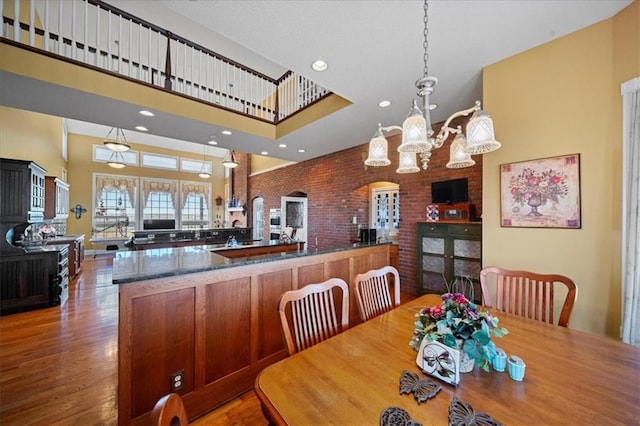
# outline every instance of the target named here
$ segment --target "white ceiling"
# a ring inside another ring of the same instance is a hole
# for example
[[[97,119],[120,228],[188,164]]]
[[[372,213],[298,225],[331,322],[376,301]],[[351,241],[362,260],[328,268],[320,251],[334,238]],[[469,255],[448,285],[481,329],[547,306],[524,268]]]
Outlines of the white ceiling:
[[[274,77],[279,77],[287,68],[300,73],[350,101],[352,105],[275,141],[266,140],[238,132],[227,138],[217,137],[221,147],[256,153],[266,149],[272,156],[293,161],[305,160],[368,142],[380,122],[385,126],[402,123],[416,94],[414,82],[423,75],[423,5],[422,1],[388,0],[352,0],[332,1],[306,0],[272,1],[200,0],[184,1],[106,0],[113,5]],[[431,100],[439,106],[432,114],[434,122],[442,121],[455,111],[468,108],[482,95],[481,72],[484,67],[612,16],[632,2],[628,0],[432,0],[429,5],[429,74],[440,78]],[[104,137],[104,126],[96,129],[85,122],[98,122],[107,126],[118,125],[128,130],[133,126],[114,102],[102,106],[94,116],[86,98],[81,108],[61,107],[57,115],[67,115],[69,131]],[[171,138],[169,144],[179,140],[202,143],[220,130],[209,125],[172,116],[163,118],[164,124],[150,122],[151,133]],[[14,101],[17,82],[2,84],[2,103],[45,112],[45,107],[29,106],[30,101]],[[324,74],[312,71],[309,64],[318,57],[326,60],[330,66]],[[392,101],[391,107],[382,110],[377,105],[383,98]],[[185,149],[202,153],[202,145],[187,144]],[[128,140],[137,141],[138,134],[132,133]],[[286,143],[288,148],[277,148],[280,143]],[[144,143],[154,144],[154,139],[148,139]]]

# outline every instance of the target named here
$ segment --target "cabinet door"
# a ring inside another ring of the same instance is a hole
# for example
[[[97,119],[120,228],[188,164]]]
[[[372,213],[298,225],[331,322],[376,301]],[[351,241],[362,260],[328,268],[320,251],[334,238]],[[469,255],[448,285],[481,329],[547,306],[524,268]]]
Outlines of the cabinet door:
[[[450,290],[464,293],[467,297],[477,302],[481,302],[481,290],[479,281],[479,277],[481,268],[481,241],[476,238],[472,239],[461,237],[452,237],[452,243],[453,249],[451,258],[452,264],[452,274],[450,283],[453,283]]]
[[[417,243],[418,263],[417,291],[419,294],[430,293],[441,293],[447,290],[444,279],[450,267],[447,260],[448,240],[448,227],[446,224],[418,223],[418,239]]]

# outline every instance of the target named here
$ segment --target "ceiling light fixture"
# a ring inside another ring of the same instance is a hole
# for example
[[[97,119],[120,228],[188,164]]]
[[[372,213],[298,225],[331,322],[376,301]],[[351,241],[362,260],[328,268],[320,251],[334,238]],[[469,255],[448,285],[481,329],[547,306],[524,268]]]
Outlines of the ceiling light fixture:
[[[120,169],[125,167],[126,166],[126,162],[123,155],[122,151],[120,151],[114,150],[106,164],[111,167],[113,168]]]
[[[145,132],[149,131],[147,130],[149,129],[143,126],[136,126],[135,129],[139,131]]]
[[[152,117],[156,115],[152,112],[147,110],[140,110],[139,113],[140,114],[144,116]]]
[[[228,150],[222,162],[222,165],[227,168],[234,168],[238,166],[238,164],[235,160],[235,157],[233,151],[229,150]]]
[[[385,108],[391,105],[391,101],[387,100],[383,100],[378,103],[378,107]]]
[[[286,148],[287,146],[286,144],[282,143],[278,145],[280,146],[278,147],[282,148]]]
[[[231,135],[232,133],[231,131],[227,130],[223,130],[221,133],[225,135]]]
[[[321,59],[317,59],[311,64],[311,68],[315,71],[319,72],[323,72],[327,70],[328,68],[328,63],[325,61]]]
[[[122,129],[114,127],[112,127],[105,138],[103,142],[104,146],[113,151],[122,152],[130,150],[130,145],[127,144],[126,138]],[[112,134],[115,129],[115,139],[108,139]]]
[[[438,79],[428,74],[428,1],[424,0],[424,39],[423,43],[424,51],[424,76],[415,83],[418,90],[417,94],[422,98],[422,111],[418,106],[417,102],[414,98],[409,115],[405,120],[402,127],[397,126],[379,127],[369,145],[369,155],[364,164],[368,166],[380,166],[387,165],[386,142],[383,133],[392,130],[402,130],[402,141],[398,149],[400,153],[400,165],[396,172],[401,173],[410,173],[419,171],[418,166],[414,167],[411,160],[415,163],[415,155],[419,153],[423,170],[427,169],[432,149],[441,147],[451,134],[457,135],[451,147],[450,160],[445,167],[452,168],[468,167],[475,164],[469,155],[489,153],[500,148],[501,144],[495,140],[493,122],[481,108],[480,102],[476,101],[475,106],[468,109],[456,112],[445,121],[437,135],[434,136],[430,114],[430,110],[436,107],[429,102],[429,96],[433,91]],[[466,127],[466,139],[460,127],[454,128],[450,127],[451,121],[456,118],[469,115],[473,113]]]
[[[206,146],[207,145],[203,144],[203,158],[201,168],[198,174],[200,178],[206,179],[211,177],[211,173],[210,172],[209,167],[206,161]]]

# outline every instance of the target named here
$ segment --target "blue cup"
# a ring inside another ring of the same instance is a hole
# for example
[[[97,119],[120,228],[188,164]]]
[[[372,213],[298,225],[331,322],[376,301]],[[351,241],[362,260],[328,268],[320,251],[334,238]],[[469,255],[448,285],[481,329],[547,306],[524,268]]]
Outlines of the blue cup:
[[[494,370],[500,372],[504,372],[507,362],[507,357],[505,351],[500,348],[496,348],[496,354],[493,359],[492,361],[492,365]]]
[[[522,359],[513,355],[508,357],[508,372],[511,379],[515,381],[522,381],[524,377],[525,373],[526,364],[524,363]]]

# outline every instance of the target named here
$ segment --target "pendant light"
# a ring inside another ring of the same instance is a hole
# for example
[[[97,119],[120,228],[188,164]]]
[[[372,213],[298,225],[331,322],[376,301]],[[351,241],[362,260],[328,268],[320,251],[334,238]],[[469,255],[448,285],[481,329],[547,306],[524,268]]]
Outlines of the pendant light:
[[[225,157],[222,162],[222,165],[227,168],[234,168],[238,166],[238,164],[235,160],[233,151],[229,150],[225,156]]]
[[[129,150],[130,146],[126,142],[126,138],[124,132],[121,128],[112,127],[111,129],[105,138],[104,143],[103,141],[104,146],[113,151],[120,152],[124,152]],[[109,139],[109,138],[115,130],[115,139]]]
[[[198,174],[199,177],[203,179],[207,179],[211,177],[211,174],[209,170],[209,167],[206,161],[206,146],[207,145],[203,144],[203,158],[201,168]]]

